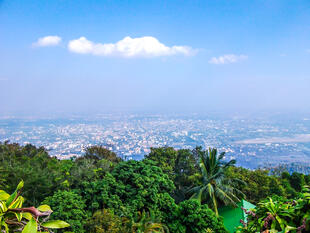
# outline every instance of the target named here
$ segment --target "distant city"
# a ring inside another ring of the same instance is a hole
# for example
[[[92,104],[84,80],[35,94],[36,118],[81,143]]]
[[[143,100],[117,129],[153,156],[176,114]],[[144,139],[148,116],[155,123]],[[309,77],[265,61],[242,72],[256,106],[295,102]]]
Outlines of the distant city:
[[[32,119],[0,118],[0,141],[3,142],[7,140],[25,145],[29,143],[39,146],[43,146],[49,150],[50,155],[63,159],[82,155],[86,147],[93,145],[103,145],[125,159],[140,159],[149,152],[151,147],[171,146],[177,149],[184,148],[192,149],[198,146],[207,147],[216,147],[221,152],[226,152],[226,159],[237,159],[237,164],[249,168],[254,168],[293,163],[305,167],[310,167],[310,118],[301,117],[292,119],[281,117],[266,117],[258,118],[236,117],[224,118],[195,115],[182,116],[176,115],[138,115],[134,114],[112,115],[106,114],[91,118],[81,117],[75,117],[63,119]]]

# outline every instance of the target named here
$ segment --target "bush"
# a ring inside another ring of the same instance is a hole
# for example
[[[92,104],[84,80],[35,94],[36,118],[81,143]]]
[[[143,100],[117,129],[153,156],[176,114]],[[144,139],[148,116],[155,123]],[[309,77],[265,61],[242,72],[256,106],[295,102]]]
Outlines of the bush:
[[[192,199],[190,200],[184,201],[180,203],[177,210],[174,214],[174,219],[171,219],[171,221],[168,225],[170,232],[181,233],[198,233],[205,232],[209,230],[216,233],[228,233],[224,226],[223,221],[221,217],[216,217],[215,213],[210,209],[209,209],[207,205],[202,205],[196,200]]]
[[[114,194],[120,198],[125,208],[131,210],[131,213],[142,212],[143,210],[147,211],[152,209],[157,216],[162,217],[158,215],[158,211],[161,207],[161,199],[163,195],[167,195],[173,191],[174,187],[173,183],[168,177],[168,175],[164,174],[160,168],[154,165],[153,161],[144,160],[146,161],[138,161],[130,160],[132,161],[123,162],[119,163],[114,169],[111,174],[115,179],[117,185],[115,187],[111,194]]]
[[[66,221],[71,225],[71,229],[76,233],[84,233],[83,227],[87,220],[87,215],[84,210],[86,206],[84,200],[77,194],[72,192],[66,191],[57,191],[54,195],[46,198],[43,203],[51,206],[54,211],[53,214],[53,218],[58,218],[62,219]]]
[[[118,216],[114,214],[113,210],[107,209],[103,209],[105,210],[100,210],[95,212],[90,220],[88,221],[87,226],[87,232],[98,233],[127,233],[128,231],[128,227],[126,226],[125,219]]]

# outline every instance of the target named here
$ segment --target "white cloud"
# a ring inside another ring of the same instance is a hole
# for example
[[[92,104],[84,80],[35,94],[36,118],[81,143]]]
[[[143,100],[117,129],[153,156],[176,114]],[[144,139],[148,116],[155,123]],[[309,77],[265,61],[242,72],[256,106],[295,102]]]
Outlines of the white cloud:
[[[209,61],[209,63],[214,64],[224,64],[235,63],[240,61],[245,60],[249,57],[245,55],[242,55],[228,54],[217,57],[212,57]]]
[[[77,39],[69,41],[68,48],[71,52],[83,54],[89,54],[101,56],[116,56],[129,58],[134,57],[149,57],[168,56],[181,54],[186,56],[195,54],[195,50],[190,47],[186,46],[175,46],[169,47],[159,42],[156,38],[149,36],[142,37],[138,38],[132,38],[128,36],[123,39],[115,43],[95,43],[86,39],[85,37],[81,37]]]
[[[54,46],[58,45],[61,41],[62,40],[61,37],[57,36],[45,36],[40,38],[34,43],[33,44],[34,47],[39,47]]]

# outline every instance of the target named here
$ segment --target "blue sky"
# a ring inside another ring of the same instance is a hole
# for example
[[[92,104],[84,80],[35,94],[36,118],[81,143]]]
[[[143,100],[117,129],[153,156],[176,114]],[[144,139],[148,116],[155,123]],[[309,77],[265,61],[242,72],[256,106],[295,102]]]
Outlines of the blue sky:
[[[0,0],[0,116],[15,115],[29,115],[33,116],[68,113],[89,113],[121,111],[183,112],[232,111],[307,111],[310,107],[310,1],[218,1],[214,0],[192,1],[116,1],[79,1],[75,0],[17,1]]]

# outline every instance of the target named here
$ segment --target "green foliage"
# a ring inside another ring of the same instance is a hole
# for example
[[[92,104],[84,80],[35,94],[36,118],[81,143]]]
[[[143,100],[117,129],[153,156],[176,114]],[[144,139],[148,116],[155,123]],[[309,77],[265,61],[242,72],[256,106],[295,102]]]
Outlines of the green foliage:
[[[86,148],[85,153],[83,157],[88,158],[86,159],[100,160],[104,159],[110,161],[114,163],[117,163],[122,161],[122,159],[115,154],[117,153],[112,152],[104,147],[100,145],[94,145],[96,146],[91,146]]]
[[[174,187],[173,183],[166,174],[164,174],[160,168],[154,165],[155,164],[151,161],[146,160],[142,161],[138,161],[130,160],[131,161],[123,162],[119,163],[113,170],[111,175],[115,178],[117,185],[113,191],[112,189],[112,194],[116,195],[120,198],[122,202],[124,207],[129,210],[130,209],[132,213],[140,211],[147,210],[151,209],[155,211],[159,210],[160,206],[160,199],[163,195],[167,194],[172,193]]]
[[[174,199],[178,202],[182,201],[188,198],[187,191],[192,184],[196,184],[199,179],[199,169],[197,161],[193,152],[187,149],[183,149],[177,150],[171,147],[163,147],[161,148],[151,148],[151,152],[145,156],[146,159],[154,161],[156,165],[160,167],[169,177],[174,183],[176,188],[173,194]]]
[[[238,232],[261,232],[265,231],[276,232],[298,232],[298,233],[310,231],[310,188],[305,186],[303,193],[301,193],[299,198],[289,200],[285,198],[276,196],[266,199],[259,203],[255,210],[251,211],[249,214],[248,224],[238,230]]]
[[[222,161],[225,155],[224,151],[219,156],[216,149],[211,149],[203,151],[199,146],[196,150],[200,157],[201,183],[197,186],[191,189],[190,192],[193,192],[192,198],[194,198],[201,202],[205,201],[207,203],[212,207],[218,217],[218,202],[222,202],[226,205],[232,205],[236,206],[236,203],[240,201],[237,195],[243,196],[242,192],[236,188],[235,184],[238,180],[234,180],[228,176],[226,176],[225,170],[236,163],[232,160],[226,163]]]
[[[89,158],[85,158],[81,158],[74,161],[74,164],[70,170],[70,174],[68,178],[67,178],[70,188],[73,189],[81,190],[85,187],[84,183],[87,182],[91,182],[100,180],[104,178],[106,174],[112,170],[114,165],[112,162],[103,159],[101,160],[94,160]]]
[[[210,230],[211,228],[213,232],[220,233],[226,233],[227,231],[224,226],[223,221],[221,217],[217,217],[213,211],[209,209],[207,205],[202,205],[196,200],[192,199],[180,203],[176,211],[171,218],[170,222],[168,225],[171,232],[178,233],[198,233],[205,232],[209,229]]]
[[[292,173],[292,174],[289,179],[291,186],[298,192],[299,192],[303,189],[301,188],[305,185],[305,181],[304,176],[305,175],[296,172]]]
[[[130,226],[131,224],[130,231],[130,232],[137,233],[167,233],[170,231],[169,230],[166,225],[162,224],[159,219],[157,219],[153,212],[154,211],[147,212],[143,211],[142,213],[138,212],[138,217],[134,220],[131,221]]]
[[[167,204],[163,202],[174,202],[169,194],[173,191],[174,187],[172,182],[167,175],[163,173],[161,169],[154,165],[154,163],[150,161],[139,161],[129,160],[131,161],[121,162],[116,165],[111,173],[107,173],[102,179],[91,181],[93,182],[83,181],[80,185],[81,188],[76,190],[83,198],[86,203],[86,208],[89,213],[95,212],[95,210],[106,209],[110,209],[120,216],[132,217],[139,211],[152,209],[160,217],[163,215],[162,210]]]
[[[195,180],[199,175],[199,164],[192,151],[191,151],[187,149],[182,149],[178,150],[177,158],[175,162],[174,173],[175,173],[175,177],[174,181],[176,186],[179,189],[186,189],[192,185]]]
[[[118,213],[127,214],[126,210],[120,198],[116,193],[116,190],[121,188],[122,185],[117,183],[116,179],[108,172],[102,179],[91,181],[93,182],[87,181],[82,181],[79,186],[79,189],[74,190],[81,195],[86,204],[86,209],[90,215],[96,211],[104,208],[108,208],[118,210]]]
[[[304,178],[307,185],[310,186],[310,174],[306,175],[305,174]]]
[[[237,183],[236,187],[244,193],[248,201],[255,204],[269,196],[276,195],[287,197],[293,197],[296,195],[296,191],[291,187],[289,181],[285,178],[278,177],[271,175],[269,175],[269,171],[267,170],[260,169],[252,171],[241,167],[231,167],[226,170],[226,175],[234,179],[242,180],[245,183]],[[283,173],[283,177],[290,177],[290,173]]]
[[[39,208],[31,207],[27,208],[23,207],[24,198],[20,194],[24,184],[22,180],[18,185],[14,193],[10,195],[3,190],[0,190],[0,231],[4,233],[22,231],[22,233],[36,233],[42,230],[50,232],[49,228],[50,229],[61,228],[65,228],[70,226],[69,224],[63,221],[59,220],[51,221],[47,221],[47,220],[52,212],[51,208],[47,205],[37,207]],[[44,216],[46,218],[40,221],[39,218]]]
[[[71,223],[71,230],[77,233],[82,232],[133,232],[155,230],[150,226],[158,226],[157,231],[167,230],[164,226],[168,227],[171,232],[223,232],[222,220],[211,210],[216,206],[231,204],[238,200],[234,197],[242,197],[241,192],[246,194],[246,199],[255,204],[259,203],[267,197],[277,195],[282,198],[272,198],[273,203],[281,203],[281,207],[293,200],[300,205],[300,209],[294,209],[293,221],[283,217],[289,226],[299,227],[303,224],[301,216],[307,212],[304,208],[310,208],[304,202],[297,201],[305,194],[300,194],[301,187],[305,184],[310,182],[310,177],[297,173],[290,174],[279,169],[273,175],[267,170],[251,170],[230,166],[235,162],[223,163],[223,154],[217,155],[216,150],[203,151],[199,146],[193,151],[185,149],[176,150],[170,147],[158,148],[152,148],[150,154],[142,161],[123,161],[114,153],[109,151],[101,146],[95,146],[87,149],[84,156],[68,160],[60,160],[49,156],[47,151],[42,147],[38,148],[32,145],[21,146],[15,143],[0,143],[0,189],[6,190],[13,195],[0,191],[2,214],[7,207],[6,200],[10,198],[16,206],[25,201],[26,205],[37,206],[41,203],[48,203],[55,211],[48,222],[40,218],[37,227],[44,231],[44,225],[52,228],[54,232],[60,232],[58,228],[68,224],[54,220],[57,218],[63,219]],[[37,208],[25,208],[28,212],[22,214],[22,224],[15,227],[21,230],[27,225],[26,231],[35,229],[35,222],[31,220],[32,216],[31,211],[35,213],[51,213],[50,206],[42,205]],[[193,187],[192,191],[196,191],[197,197],[201,194],[202,203],[208,204],[211,209],[206,205],[201,205],[194,200],[185,201],[192,195],[186,191]],[[19,224],[20,212],[9,211],[5,213],[5,218]],[[14,192],[22,177],[25,181],[23,200],[18,191]],[[6,223],[3,216],[1,222],[3,232]],[[279,209],[279,216],[284,214]],[[281,228],[280,222],[276,227]],[[270,202],[269,198],[264,202]],[[14,226],[9,224],[10,229]]]
[[[174,169],[178,153],[174,148],[170,147],[163,147],[159,148],[150,148],[150,150],[151,150],[149,154],[145,156],[145,158],[150,160],[155,161],[156,166],[160,167],[164,173],[168,174],[169,178],[172,180],[175,178]]]
[[[59,218],[63,219],[69,223],[70,223],[72,230],[76,233],[80,233],[85,231],[83,229],[88,217],[84,210],[86,206],[84,200],[80,196],[75,193],[66,191],[61,191],[59,190],[52,196],[45,199],[43,203],[51,206],[54,212],[52,219]]]
[[[120,216],[115,215],[113,210],[107,209],[103,209],[105,210],[99,210],[94,213],[92,217],[88,222],[86,226],[87,226],[87,232],[100,233],[128,233],[130,228],[129,226],[128,219],[119,217]]]
[[[130,233],[128,232],[135,233],[162,233],[169,232],[168,228],[164,224],[160,223],[160,220],[156,218],[152,211],[148,212],[143,211],[142,213],[138,212],[135,218],[129,219],[125,217],[120,217],[114,214],[113,210],[107,209],[103,209],[105,210],[96,211],[92,217],[87,224],[87,231],[95,233]]]
[[[38,206],[45,197],[51,195],[56,188],[60,186],[62,180],[58,179],[59,171],[58,160],[50,157],[44,148],[37,148],[31,145],[27,145],[22,147],[17,144],[10,144],[7,142],[3,144],[0,143],[0,169],[5,171],[0,175],[5,180],[5,183],[0,186],[1,189],[6,189],[11,193],[22,178],[25,182],[25,186],[23,191],[23,195],[26,200],[25,205]]]

